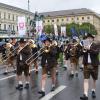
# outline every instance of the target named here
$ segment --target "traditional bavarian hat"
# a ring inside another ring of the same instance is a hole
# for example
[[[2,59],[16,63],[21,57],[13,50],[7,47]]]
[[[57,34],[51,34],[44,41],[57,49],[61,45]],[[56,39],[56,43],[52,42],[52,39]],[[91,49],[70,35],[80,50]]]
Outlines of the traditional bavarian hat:
[[[27,41],[23,38],[21,38],[19,42],[21,43],[25,43]]]
[[[95,38],[92,34],[88,33],[84,38],[84,39],[89,38],[89,37],[94,39]]]
[[[35,41],[31,39],[29,39],[29,43],[30,42],[33,44],[35,44]]]
[[[48,36],[43,42],[45,43],[47,41],[52,42],[52,41]]]

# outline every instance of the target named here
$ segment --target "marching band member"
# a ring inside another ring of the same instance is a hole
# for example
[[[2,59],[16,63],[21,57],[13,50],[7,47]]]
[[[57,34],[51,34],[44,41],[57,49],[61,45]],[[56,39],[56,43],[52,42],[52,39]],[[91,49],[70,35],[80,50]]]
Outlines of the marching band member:
[[[80,54],[79,56],[80,50],[80,48],[78,47],[80,47],[78,43],[75,39],[73,39],[73,43],[70,44],[69,52],[70,56],[70,57],[71,71],[70,76],[73,77],[75,73],[76,77],[78,77],[78,68],[79,62],[79,58]]]
[[[41,97],[45,96],[45,88],[47,75],[48,69],[51,73],[52,83],[52,87],[51,91],[54,91],[55,90],[56,80],[56,70],[57,62],[56,58],[57,50],[54,46],[51,46],[52,40],[51,42],[50,38],[46,38],[48,39],[44,40],[44,51],[42,55],[41,54],[42,58],[41,59],[42,73],[41,87],[41,91],[37,92],[42,95]]]
[[[8,69],[9,67],[13,67],[15,71],[14,60],[14,55],[13,51],[14,49],[12,44],[10,43],[6,43],[6,57],[5,61],[7,65],[6,68],[6,72],[5,70],[4,74],[8,74]]]
[[[38,49],[37,45],[36,45],[34,40],[30,39],[29,42],[30,46],[32,50],[32,55],[35,55],[33,56],[33,60],[34,58],[35,60],[31,63],[33,63],[35,68],[35,72],[38,73],[38,68],[37,59],[39,58],[36,59],[35,58],[38,56]]]
[[[91,75],[93,80],[92,87],[92,95],[90,95],[94,98],[96,98],[95,90],[96,88],[96,81],[98,78],[98,71],[99,59],[98,54],[99,56],[99,51],[95,49],[98,47],[96,47],[96,43],[93,42],[94,38],[95,37],[90,34],[88,34],[86,38],[86,42],[87,41],[84,47],[83,53],[83,57],[84,71],[84,95],[81,97],[79,98],[82,100],[88,100],[88,96],[89,82],[90,77]]]
[[[56,70],[56,75],[58,75],[58,62],[60,51],[60,49],[56,40],[54,40],[53,39],[52,44],[57,50],[56,57],[55,55],[57,63]]]
[[[17,64],[16,62],[17,66],[17,74],[18,86],[17,84],[16,89],[21,90],[23,89],[22,76],[22,72],[24,72],[25,80],[26,80],[25,87],[27,90],[29,87],[29,66],[31,65],[26,64],[26,60],[30,57],[31,53],[31,48],[30,48],[28,43],[22,38],[23,39],[20,39],[19,43],[19,47],[17,57]]]
[[[65,61],[64,65],[65,64],[64,66],[66,70],[68,68],[68,64],[70,56],[69,53],[70,53],[69,50],[70,44],[69,46],[69,41],[66,41],[66,44],[64,49]]]

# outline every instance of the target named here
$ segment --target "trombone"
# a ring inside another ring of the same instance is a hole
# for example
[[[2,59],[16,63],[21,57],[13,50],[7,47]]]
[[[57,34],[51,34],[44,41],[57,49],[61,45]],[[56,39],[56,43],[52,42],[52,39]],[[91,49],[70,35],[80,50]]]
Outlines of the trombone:
[[[20,44],[19,47],[18,49],[19,49],[18,54],[27,46],[30,44],[28,43],[26,43],[24,47],[22,47],[21,51],[19,48],[20,48]]]
[[[38,57],[41,56],[41,54],[43,54],[44,52],[49,52],[50,51],[50,47],[46,46],[37,51],[36,53],[33,54],[25,62],[27,65],[30,65],[33,61],[35,61]],[[33,59],[32,60],[30,59],[35,56],[38,52],[41,52]],[[31,60],[31,61],[30,60]],[[30,62],[29,61],[30,61]]]
[[[0,62],[5,63],[8,59],[14,55],[14,52],[20,48],[20,45],[18,45],[14,50],[10,51],[7,57],[6,56],[1,60],[0,61]],[[28,44],[27,42],[26,45],[16,54],[19,54]]]
[[[1,58],[0,62],[3,63],[5,63],[10,57],[14,55],[14,52],[20,47],[18,46],[7,54],[9,55],[7,57],[6,55],[2,58]]]

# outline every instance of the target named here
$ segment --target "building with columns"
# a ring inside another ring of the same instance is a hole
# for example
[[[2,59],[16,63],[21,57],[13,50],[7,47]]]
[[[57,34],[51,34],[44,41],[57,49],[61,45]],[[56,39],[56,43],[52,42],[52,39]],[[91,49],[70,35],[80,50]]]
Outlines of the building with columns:
[[[11,34],[14,34],[18,32],[18,25],[17,27],[18,20],[18,16],[25,16],[26,22],[26,26],[28,31],[29,29],[29,25],[30,19],[34,18],[33,17],[33,13],[26,10],[21,9],[16,7],[11,6],[6,4],[0,3],[0,34],[5,34],[10,31],[13,33]]]
[[[89,9],[85,8],[81,8],[81,9],[64,10],[58,11],[47,12],[39,13],[39,14],[44,16],[43,25],[51,25],[55,24],[60,25],[66,25],[64,24],[75,22],[73,23],[81,24],[85,22],[86,22],[90,23],[94,25],[99,35],[100,35],[100,15]],[[26,20],[26,25],[27,31],[31,29],[30,28],[29,24],[31,19],[33,19],[34,15],[35,14],[26,10],[21,9],[16,7],[11,6],[6,4],[0,3],[0,34],[4,34],[8,32],[9,32],[9,30],[13,33],[17,33],[18,31],[18,25],[17,27],[18,20],[18,16],[25,16]]]
[[[75,22],[73,23],[81,24],[85,22],[86,22],[90,23],[94,25],[99,35],[100,35],[100,15],[89,9],[85,8],[80,8],[82,9],[79,9],[65,10],[60,11],[46,12],[40,14],[44,15],[44,19],[43,24],[46,25],[51,25],[55,24],[60,25],[66,25],[64,24]]]

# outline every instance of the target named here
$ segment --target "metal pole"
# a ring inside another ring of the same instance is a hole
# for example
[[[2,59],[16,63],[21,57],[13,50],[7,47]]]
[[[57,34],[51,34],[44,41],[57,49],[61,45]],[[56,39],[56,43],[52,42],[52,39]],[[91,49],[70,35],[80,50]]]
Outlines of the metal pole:
[[[30,14],[29,13],[28,20],[28,26],[29,24],[28,28],[29,32],[28,30],[28,38],[30,35],[30,30],[29,19]],[[28,11],[30,11],[30,0],[28,0]]]
[[[30,11],[30,1],[28,0],[28,11]]]

